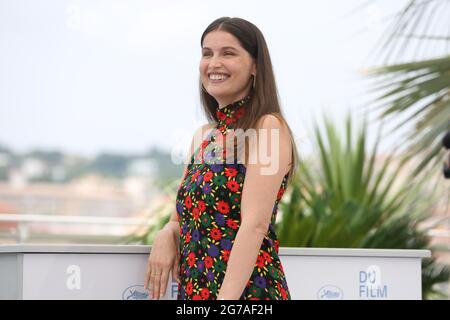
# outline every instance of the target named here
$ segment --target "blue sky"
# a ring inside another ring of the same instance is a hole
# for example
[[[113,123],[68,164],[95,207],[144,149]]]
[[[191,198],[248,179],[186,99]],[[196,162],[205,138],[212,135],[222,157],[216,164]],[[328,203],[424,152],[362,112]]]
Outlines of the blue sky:
[[[341,120],[348,109],[356,110],[368,101],[368,81],[360,74],[363,68],[370,66],[370,55],[386,27],[385,17],[403,7],[406,1],[374,1],[353,14],[354,10],[368,2],[355,0],[279,1],[228,1],[224,2],[204,1],[124,1],[0,0],[0,142],[18,151],[26,151],[32,148],[59,149],[63,151],[91,155],[104,151],[131,153],[146,151],[152,146],[158,146],[169,151],[189,143],[195,128],[206,122],[201,112],[198,94],[198,64],[200,57],[200,36],[209,23],[220,16],[236,16],[244,18],[256,24],[264,34],[270,50],[283,110],[302,150],[306,151],[313,145],[309,133],[314,119],[325,113]],[[369,132],[374,136],[375,128]]]

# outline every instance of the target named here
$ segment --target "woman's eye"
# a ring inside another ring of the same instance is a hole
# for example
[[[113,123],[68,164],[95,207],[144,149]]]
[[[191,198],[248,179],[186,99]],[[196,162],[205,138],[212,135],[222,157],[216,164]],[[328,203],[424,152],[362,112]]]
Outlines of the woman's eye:
[[[201,55],[206,56],[210,55],[211,54],[206,52]]]
[[[228,55],[234,55],[234,53],[230,52],[226,52],[223,54]]]

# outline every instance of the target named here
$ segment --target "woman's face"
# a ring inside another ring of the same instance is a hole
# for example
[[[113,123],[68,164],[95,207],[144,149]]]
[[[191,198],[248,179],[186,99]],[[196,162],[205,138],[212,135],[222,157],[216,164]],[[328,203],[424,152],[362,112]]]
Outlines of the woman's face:
[[[252,75],[256,75],[256,66],[252,57],[240,44],[237,38],[225,31],[216,30],[209,33],[204,37],[202,51],[202,56],[199,68],[202,83],[207,92],[216,99],[220,108],[243,98],[249,93],[253,80]]]

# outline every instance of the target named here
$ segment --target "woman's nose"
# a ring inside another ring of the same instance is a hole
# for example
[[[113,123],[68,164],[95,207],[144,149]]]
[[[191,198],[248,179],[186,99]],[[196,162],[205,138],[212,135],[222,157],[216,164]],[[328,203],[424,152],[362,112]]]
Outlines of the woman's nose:
[[[219,66],[221,65],[221,61],[220,57],[216,56],[212,56],[214,57],[211,57],[210,62],[210,67]]]

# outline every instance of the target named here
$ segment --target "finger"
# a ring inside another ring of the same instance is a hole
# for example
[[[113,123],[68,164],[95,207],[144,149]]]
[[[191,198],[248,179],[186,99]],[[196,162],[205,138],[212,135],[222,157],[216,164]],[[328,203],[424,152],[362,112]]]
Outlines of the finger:
[[[177,282],[179,282],[179,266],[178,259],[177,259],[174,264],[172,271],[172,279]]]
[[[160,283],[161,275],[154,275],[156,276],[152,276],[153,286],[153,298],[155,299],[159,299]],[[156,273],[161,273],[161,271],[153,271]]]
[[[161,281],[161,287],[159,293],[159,297],[163,297],[165,295],[167,287],[169,272],[169,270],[163,270],[162,273],[160,283]]]
[[[150,262],[147,266],[144,282],[144,288],[147,289],[148,289],[149,285],[148,287],[149,284],[151,271],[151,267]]]
[[[155,276],[152,276],[151,274],[150,279],[149,283],[150,283],[149,289],[151,297],[152,300],[155,296]]]

